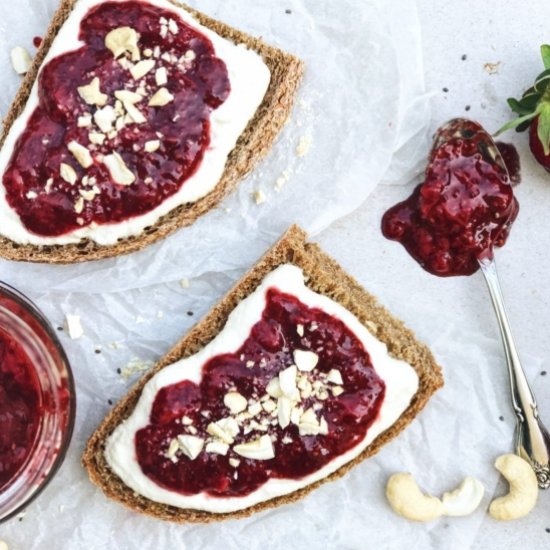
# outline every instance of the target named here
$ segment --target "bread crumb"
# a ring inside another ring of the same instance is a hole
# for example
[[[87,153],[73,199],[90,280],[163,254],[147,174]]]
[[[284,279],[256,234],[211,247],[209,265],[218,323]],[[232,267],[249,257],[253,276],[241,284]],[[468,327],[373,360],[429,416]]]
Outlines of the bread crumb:
[[[495,63],[491,63],[489,62],[485,63],[483,67],[484,71],[491,75],[498,74],[500,68],[501,62],[499,61]]]
[[[8,544],[4,541],[0,540],[0,550],[9,550]]]
[[[287,182],[290,176],[289,170],[285,170],[277,179],[275,182],[275,191],[280,192]]]
[[[122,344],[120,342],[116,342],[116,341],[109,344],[109,347],[112,349],[120,349],[120,348]]]
[[[184,278],[180,280],[180,284],[181,288],[185,289],[189,288],[190,284],[189,279],[185,278]]]
[[[30,68],[32,64],[32,58],[26,49],[20,46],[17,46],[11,50],[10,56],[12,65],[14,69],[18,74],[23,75],[27,73]]]
[[[121,369],[120,375],[123,380],[127,380],[135,374],[143,372],[148,370],[155,364],[151,361],[147,361],[136,358],[128,362],[126,366]]]
[[[84,335],[84,331],[81,322],[80,316],[71,314],[65,314],[65,329],[71,339],[75,340],[78,339]]]
[[[164,312],[159,310],[156,315],[157,319],[162,319],[164,316]]]
[[[312,139],[310,135],[306,135],[301,137],[297,146],[296,151],[297,156],[302,157],[308,154],[309,151],[311,147],[312,141]]]
[[[137,315],[135,319],[136,324],[143,324],[145,321],[145,317],[144,319],[141,315]]]
[[[257,190],[252,193],[252,196],[256,204],[259,205],[265,203],[267,199],[265,194],[261,190]]]

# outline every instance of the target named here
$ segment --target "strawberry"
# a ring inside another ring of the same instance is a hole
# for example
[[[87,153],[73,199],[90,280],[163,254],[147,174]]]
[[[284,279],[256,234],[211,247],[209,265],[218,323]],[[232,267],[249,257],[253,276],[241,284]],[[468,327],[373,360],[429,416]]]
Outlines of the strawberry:
[[[497,136],[507,130],[515,128],[519,132],[529,129],[529,143],[531,151],[535,158],[546,170],[550,172],[550,45],[541,45],[541,54],[545,70],[537,76],[533,86],[524,92],[520,99],[510,98],[507,101],[512,111],[519,116],[505,124],[495,135]]]
[[[539,119],[538,117],[534,119],[530,125],[529,134],[529,142],[531,151],[536,160],[548,171],[550,172],[550,154],[545,151],[543,143],[540,138],[538,134]]]

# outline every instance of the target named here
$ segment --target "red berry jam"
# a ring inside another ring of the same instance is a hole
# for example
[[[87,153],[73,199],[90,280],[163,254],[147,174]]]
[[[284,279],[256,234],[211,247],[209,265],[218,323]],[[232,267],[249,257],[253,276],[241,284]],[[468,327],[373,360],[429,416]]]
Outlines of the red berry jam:
[[[39,384],[32,363],[20,344],[16,341],[6,332],[0,329],[0,492],[11,482],[30,457],[38,433],[42,411]]]
[[[58,236],[91,224],[116,223],[149,212],[178,191],[197,170],[210,143],[210,114],[225,101],[231,91],[226,65],[217,57],[209,39],[186,23],[173,12],[140,1],[114,2],[106,1],[91,10],[81,22],[79,38],[85,43],[79,49],[52,59],[41,71],[38,83],[39,104],[32,114],[23,133],[18,140],[3,178],[8,203],[17,213],[28,230],[41,236]],[[141,60],[154,61],[154,67],[142,77],[136,78],[129,72],[136,60],[127,52],[115,59],[113,52],[105,46],[105,38],[109,31],[128,26],[139,34],[138,44]],[[116,152],[135,181],[125,184],[113,177],[104,160]],[[107,95],[104,106],[88,104],[77,89],[88,85],[98,78],[100,93]],[[128,90],[143,97],[133,104],[144,121],[138,122],[115,95],[120,90]],[[72,141],[88,150],[92,158],[90,165],[85,169],[67,147]],[[161,87],[172,96],[168,103],[161,106],[149,106],[149,102]],[[95,114],[100,108],[105,115],[101,124],[96,121]],[[69,174],[62,170],[62,163],[69,166]],[[152,142],[155,146],[146,150],[147,142]],[[112,120],[113,107],[117,118]]]
[[[513,194],[508,170],[504,168],[502,160],[509,162],[515,178],[519,180],[519,159],[514,166],[512,153],[508,150],[503,158],[487,138],[487,134],[479,124],[461,119],[453,120],[439,132],[426,169],[424,182],[417,187],[409,198],[389,209],[382,219],[382,230],[385,237],[400,242],[418,263],[430,273],[440,276],[470,275],[479,269],[478,260],[492,256],[493,248],[503,246],[519,210],[519,205]],[[462,135],[457,136],[458,127]]]
[[[165,387],[158,393],[153,404],[149,425],[137,432],[135,442],[138,462],[145,475],[164,488],[186,495],[204,492],[214,497],[243,496],[252,492],[272,478],[299,479],[318,470],[362,441],[371,425],[377,417],[385,395],[385,385],[373,368],[369,355],[358,338],[339,320],[318,309],[308,307],[293,296],[271,289],[266,293],[266,306],[261,319],[254,325],[247,340],[236,353],[217,356],[204,365],[200,385],[187,381]],[[226,456],[202,451],[193,461],[183,455],[173,462],[165,454],[171,440],[189,428],[180,419],[187,417],[187,422],[199,437],[208,438],[207,429],[210,422],[228,417],[230,413],[224,402],[224,396],[230,391],[237,391],[249,400],[264,403],[268,382],[293,363],[293,350],[309,350],[317,354],[319,359],[316,368],[307,375],[323,379],[332,368],[341,372],[343,393],[336,395],[332,393],[322,402],[314,396],[301,400],[304,409],[321,405],[318,412],[328,423],[326,435],[300,435],[297,425],[291,423],[284,429],[278,424],[276,412],[265,432],[246,432],[246,422],[235,439],[235,444],[256,440],[258,436],[268,434],[273,442],[274,458],[263,460],[244,458],[230,448]]]
[[[498,141],[495,143],[506,166],[510,177],[510,181],[513,186],[519,184],[521,181],[521,173],[520,160],[518,152],[514,145]]]
[[[37,48],[39,48],[41,45],[43,40],[42,37],[38,36],[35,36],[33,39],[33,45]]]

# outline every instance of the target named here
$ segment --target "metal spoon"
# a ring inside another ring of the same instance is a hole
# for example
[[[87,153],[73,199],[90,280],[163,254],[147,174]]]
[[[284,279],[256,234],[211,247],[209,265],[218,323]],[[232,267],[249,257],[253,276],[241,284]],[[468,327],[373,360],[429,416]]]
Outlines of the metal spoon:
[[[499,326],[509,374],[512,404],[516,417],[515,452],[530,463],[537,477],[539,487],[546,490],[550,485],[550,435],[540,419],[535,397],[530,387],[520,361],[507,316],[496,268],[494,257],[479,259],[479,264],[486,281]],[[490,135],[479,127],[472,133],[472,121],[465,119],[454,119],[439,129],[435,138],[435,148],[452,138],[470,139],[482,132],[484,154],[488,154],[492,160],[507,172],[507,168],[497,147]]]

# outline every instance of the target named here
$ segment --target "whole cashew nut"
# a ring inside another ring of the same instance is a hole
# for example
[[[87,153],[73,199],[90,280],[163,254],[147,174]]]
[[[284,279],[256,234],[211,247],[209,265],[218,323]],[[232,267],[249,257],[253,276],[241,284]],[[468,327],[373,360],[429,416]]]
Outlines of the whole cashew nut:
[[[407,473],[398,473],[391,476],[386,487],[386,496],[393,510],[398,514],[408,519],[416,521],[430,521],[438,518],[444,514],[445,510],[442,502],[438,498],[423,494],[411,474]]]
[[[499,456],[495,462],[496,468],[508,482],[510,487],[509,493],[492,501],[489,508],[489,513],[494,519],[501,520],[513,520],[527,515],[535,506],[538,496],[538,485],[536,476],[530,464],[522,458],[513,454]]]
[[[445,515],[450,516],[466,516],[474,512],[478,507],[484,495],[484,487],[482,483],[474,478],[468,476],[462,482],[454,491],[444,493],[442,499],[445,510]]]

